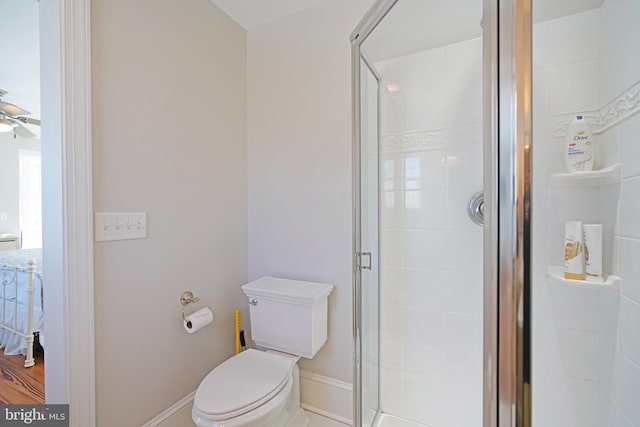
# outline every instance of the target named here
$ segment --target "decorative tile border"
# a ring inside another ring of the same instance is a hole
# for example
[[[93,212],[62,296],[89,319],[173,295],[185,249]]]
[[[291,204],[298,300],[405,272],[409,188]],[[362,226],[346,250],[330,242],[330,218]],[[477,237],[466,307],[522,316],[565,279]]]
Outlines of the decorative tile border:
[[[431,150],[440,149],[452,146],[482,144],[482,125],[478,123],[452,128],[398,134],[386,135],[382,137],[381,144],[381,152],[386,153],[413,151]]]
[[[599,134],[623,121],[636,113],[640,112],[640,82],[638,82],[615,99],[600,109],[582,112],[559,114],[553,116],[552,128],[554,137],[564,137],[568,130],[569,124],[575,114],[582,114],[591,126],[593,134]]]
[[[606,105],[600,110],[599,125],[599,133],[617,124],[626,119],[640,110],[640,82],[637,83],[616,99]]]
[[[591,126],[593,134],[599,134],[625,120],[640,111],[640,81],[599,110],[593,110],[552,115],[552,137],[564,137],[567,133],[570,122],[575,115],[582,114]],[[381,151],[385,153],[439,149],[453,145],[470,144],[482,137],[482,127],[478,124],[451,128],[382,136]]]

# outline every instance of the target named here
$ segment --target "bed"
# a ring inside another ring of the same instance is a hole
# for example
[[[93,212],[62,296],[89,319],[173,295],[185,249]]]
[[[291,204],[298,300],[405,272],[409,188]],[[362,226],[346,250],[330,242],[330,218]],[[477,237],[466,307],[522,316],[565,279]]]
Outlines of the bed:
[[[42,249],[0,250],[0,348],[4,348],[5,355],[14,355],[21,354],[25,355],[25,367],[29,367],[35,364],[33,353],[34,332],[41,333],[43,324],[42,271]]]

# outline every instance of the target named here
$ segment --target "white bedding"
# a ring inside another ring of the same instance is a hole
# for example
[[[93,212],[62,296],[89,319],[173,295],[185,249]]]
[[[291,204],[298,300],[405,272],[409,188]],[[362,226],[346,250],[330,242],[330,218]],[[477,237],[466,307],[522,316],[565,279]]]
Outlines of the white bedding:
[[[23,332],[27,330],[28,300],[28,282],[29,276],[27,270],[29,260],[34,260],[36,264],[34,284],[35,288],[34,297],[34,331],[42,332],[43,320],[42,281],[42,262],[41,249],[25,249],[21,250],[0,251],[0,322]],[[6,355],[26,354],[26,339],[0,327],[0,346],[4,347]],[[14,278],[16,274],[16,267],[19,267],[17,279],[18,286],[17,299],[17,323],[14,323],[16,319],[16,291]]]

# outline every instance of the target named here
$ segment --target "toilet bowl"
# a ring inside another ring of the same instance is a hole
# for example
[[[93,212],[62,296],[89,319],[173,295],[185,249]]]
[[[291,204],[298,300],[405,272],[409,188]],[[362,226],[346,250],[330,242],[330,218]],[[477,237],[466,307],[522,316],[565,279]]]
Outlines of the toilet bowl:
[[[227,427],[298,426],[302,427],[308,424],[306,417],[299,408],[299,377],[296,357],[275,352],[249,349],[227,360],[210,372],[201,383],[196,392],[192,414],[193,420],[198,427]],[[295,419],[296,425],[290,422]]]
[[[264,277],[241,287],[249,299],[252,340],[266,351],[250,349],[233,356],[215,368],[203,379],[196,392],[192,412],[193,422],[200,427],[306,427],[310,422],[300,405],[299,371],[297,363],[300,357],[313,358],[327,340],[327,300],[333,285]]]

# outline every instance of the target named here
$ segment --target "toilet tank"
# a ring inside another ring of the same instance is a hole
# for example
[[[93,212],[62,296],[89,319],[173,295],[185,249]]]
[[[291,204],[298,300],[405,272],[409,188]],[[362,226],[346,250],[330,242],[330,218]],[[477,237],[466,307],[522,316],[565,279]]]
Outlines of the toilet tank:
[[[248,298],[250,306],[251,336],[254,341],[258,346],[308,358],[313,358],[327,340],[327,325],[328,297],[334,285],[269,277],[263,277],[242,286],[242,290]]]

